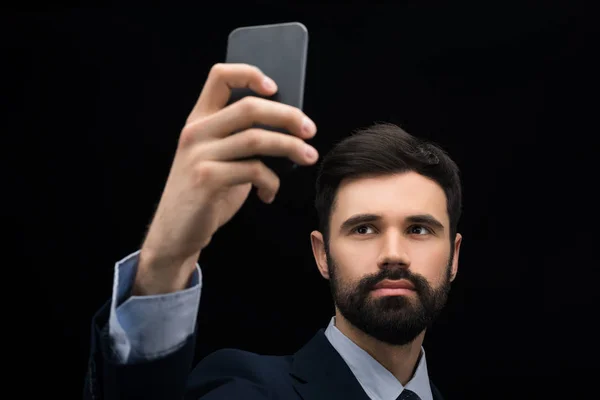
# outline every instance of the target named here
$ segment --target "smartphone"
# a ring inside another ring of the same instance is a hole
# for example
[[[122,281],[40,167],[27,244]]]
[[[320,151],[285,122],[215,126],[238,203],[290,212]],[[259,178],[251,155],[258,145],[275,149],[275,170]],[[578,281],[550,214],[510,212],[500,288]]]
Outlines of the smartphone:
[[[297,22],[242,27],[233,30],[228,37],[226,63],[243,63],[252,65],[257,67],[278,84],[278,91],[275,95],[268,97],[262,96],[248,89],[233,89],[229,104],[248,96],[262,97],[302,109],[304,94],[306,65],[308,45],[308,30],[304,25]],[[296,171],[299,166],[287,158],[278,157],[260,156],[259,159],[280,176]],[[289,134],[284,128],[257,125],[256,127]]]

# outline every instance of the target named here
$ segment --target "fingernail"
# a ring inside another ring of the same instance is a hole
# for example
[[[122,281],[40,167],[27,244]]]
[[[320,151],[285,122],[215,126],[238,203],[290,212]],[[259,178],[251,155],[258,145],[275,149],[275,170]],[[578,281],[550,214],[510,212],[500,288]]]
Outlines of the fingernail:
[[[314,135],[315,134],[317,129],[315,124],[312,120],[307,117],[304,117],[302,125],[302,131],[306,134],[310,135]]]
[[[311,146],[306,144],[305,153],[308,158],[308,159],[313,160],[317,158],[318,156],[318,152]]]
[[[269,91],[272,91],[276,89],[277,87],[274,81],[270,78],[269,77],[265,77],[262,84],[265,89]]]

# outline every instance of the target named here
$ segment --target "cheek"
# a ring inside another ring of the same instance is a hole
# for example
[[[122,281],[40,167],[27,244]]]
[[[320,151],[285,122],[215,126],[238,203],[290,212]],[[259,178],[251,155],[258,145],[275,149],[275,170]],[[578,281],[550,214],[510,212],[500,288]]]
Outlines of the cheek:
[[[418,247],[412,255],[412,259],[411,262],[414,272],[423,275],[429,282],[435,286],[437,286],[446,279],[447,269],[449,258],[449,247],[440,245],[433,246],[426,246]]]
[[[356,282],[366,275],[376,271],[368,271],[369,266],[376,265],[376,254],[369,250],[368,246],[359,246],[348,244],[344,244],[342,245],[336,246],[336,250],[332,249],[332,256],[337,268],[339,278],[346,282]]]

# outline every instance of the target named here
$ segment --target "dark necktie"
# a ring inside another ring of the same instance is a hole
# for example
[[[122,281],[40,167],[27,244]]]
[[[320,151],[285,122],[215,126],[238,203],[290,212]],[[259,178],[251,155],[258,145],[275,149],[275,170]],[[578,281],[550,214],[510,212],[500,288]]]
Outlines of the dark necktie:
[[[406,389],[404,389],[397,399],[398,400],[421,400],[419,396],[417,394],[410,390]]]

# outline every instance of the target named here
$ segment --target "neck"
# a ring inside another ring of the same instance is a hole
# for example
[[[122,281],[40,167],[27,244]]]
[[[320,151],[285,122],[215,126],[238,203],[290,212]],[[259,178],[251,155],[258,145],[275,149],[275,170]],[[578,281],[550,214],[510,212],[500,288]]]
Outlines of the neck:
[[[425,331],[421,332],[411,343],[402,346],[396,345],[391,345],[380,341],[368,335],[354,326],[349,322],[336,310],[335,326],[346,336],[370,355],[394,375],[404,387],[412,378],[420,357]]]

